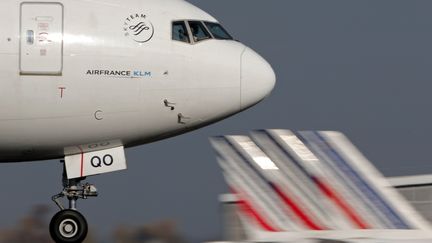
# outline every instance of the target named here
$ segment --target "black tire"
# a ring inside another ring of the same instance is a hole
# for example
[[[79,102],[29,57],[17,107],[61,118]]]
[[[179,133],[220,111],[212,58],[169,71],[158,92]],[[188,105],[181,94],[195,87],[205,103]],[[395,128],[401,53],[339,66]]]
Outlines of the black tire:
[[[69,210],[63,210],[57,213],[52,219],[49,226],[50,234],[53,240],[57,243],[80,243],[86,238],[88,230],[88,226],[84,216],[77,211],[67,209]]]

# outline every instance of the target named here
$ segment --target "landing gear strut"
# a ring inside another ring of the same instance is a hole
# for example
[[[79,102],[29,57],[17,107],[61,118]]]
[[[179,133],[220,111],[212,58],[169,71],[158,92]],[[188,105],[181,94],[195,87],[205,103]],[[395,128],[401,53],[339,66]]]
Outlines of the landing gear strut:
[[[49,226],[51,238],[58,243],[80,243],[87,237],[88,227],[86,220],[82,214],[78,212],[76,204],[78,199],[88,199],[88,197],[96,197],[98,194],[95,186],[87,183],[85,184],[80,183],[86,178],[67,179],[65,167],[63,173],[63,190],[58,194],[53,196],[52,199],[60,209],[60,210],[52,219]],[[65,197],[69,200],[69,208],[65,209],[60,199]]]

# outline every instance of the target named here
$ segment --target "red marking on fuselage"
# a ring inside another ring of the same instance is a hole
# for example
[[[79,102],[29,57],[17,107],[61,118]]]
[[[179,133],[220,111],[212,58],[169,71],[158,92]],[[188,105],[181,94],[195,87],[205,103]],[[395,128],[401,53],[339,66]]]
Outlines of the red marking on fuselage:
[[[82,146],[77,146],[80,151],[81,155],[80,168],[80,176],[83,177],[84,171],[84,153],[81,147]]]
[[[63,98],[65,89],[67,88],[65,87],[59,87],[60,91],[60,98]]]

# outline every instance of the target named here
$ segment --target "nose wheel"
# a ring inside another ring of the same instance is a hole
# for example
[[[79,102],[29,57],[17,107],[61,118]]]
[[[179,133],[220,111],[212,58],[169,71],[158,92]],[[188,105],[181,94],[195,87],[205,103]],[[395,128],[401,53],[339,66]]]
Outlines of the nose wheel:
[[[51,221],[49,226],[51,238],[56,242],[67,243],[71,243],[82,242],[86,238],[88,230],[88,226],[86,221],[83,215],[75,210],[67,209],[59,212],[53,217]]]
[[[78,199],[87,199],[90,197],[96,197],[98,194],[95,186],[87,183],[83,184],[79,183],[86,178],[68,179],[64,168],[63,177],[63,185],[64,189],[58,194],[52,197],[52,199],[56,204],[60,210],[51,220],[49,227],[51,238],[57,243],[79,243],[83,242],[87,235],[88,231],[88,225],[84,216],[77,210],[76,203]],[[60,199],[65,197],[69,200],[69,208],[65,209]]]

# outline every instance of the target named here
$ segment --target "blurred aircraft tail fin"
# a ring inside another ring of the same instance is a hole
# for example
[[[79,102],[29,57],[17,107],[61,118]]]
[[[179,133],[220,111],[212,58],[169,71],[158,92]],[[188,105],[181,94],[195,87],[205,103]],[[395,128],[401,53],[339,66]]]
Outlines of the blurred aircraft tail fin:
[[[343,134],[336,132],[321,132],[311,131],[294,133],[287,130],[264,130],[252,132],[249,136],[228,136],[211,138],[211,142],[217,154],[218,162],[223,170],[224,176],[232,192],[237,197],[237,211],[247,234],[255,239],[261,234],[288,232],[367,229],[372,230],[395,229],[403,230],[416,229],[424,230],[429,229],[429,223],[420,216],[397,192],[368,160],[355,148]]]

